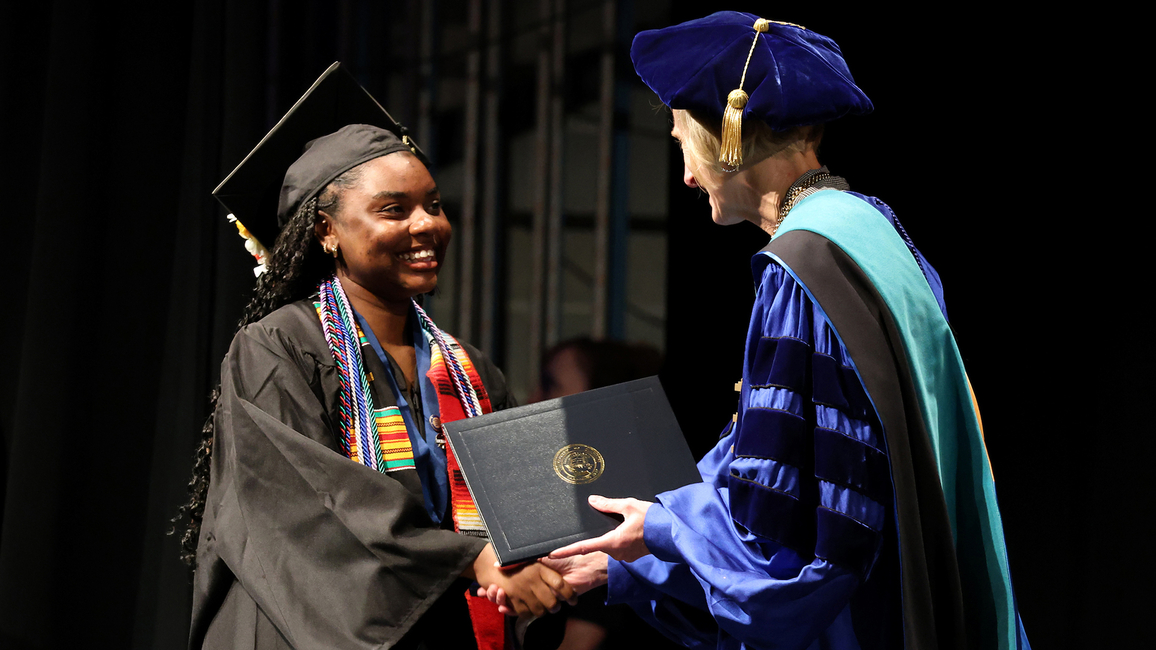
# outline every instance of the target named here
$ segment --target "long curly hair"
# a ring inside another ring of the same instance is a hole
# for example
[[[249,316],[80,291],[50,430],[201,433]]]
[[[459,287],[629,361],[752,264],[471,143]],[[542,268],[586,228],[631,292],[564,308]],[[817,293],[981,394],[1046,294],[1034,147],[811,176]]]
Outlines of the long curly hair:
[[[334,272],[334,259],[324,253],[315,235],[315,224],[320,210],[334,216],[340,212],[340,202],[345,189],[351,187],[361,179],[361,166],[345,172],[327,186],[318,196],[303,203],[279,234],[266,264],[266,271],[258,277],[253,294],[238,324],[238,330],[263,318],[283,306],[312,295],[320,282]],[[195,453],[191,479],[188,485],[189,500],[177,510],[169,534],[175,534],[177,526],[187,518],[187,525],[180,538],[180,558],[194,571],[196,567],[196,554],[208,489],[215,428],[214,421],[221,388],[219,384],[210,394],[212,412],[203,426],[201,440]]]

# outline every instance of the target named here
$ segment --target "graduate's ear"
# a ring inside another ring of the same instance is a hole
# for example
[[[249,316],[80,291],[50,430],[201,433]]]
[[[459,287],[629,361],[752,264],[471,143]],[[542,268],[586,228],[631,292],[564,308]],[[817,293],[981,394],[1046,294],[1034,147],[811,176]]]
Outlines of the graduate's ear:
[[[318,210],[314,228],[315,236],[324,251],[329,254],[333,254],[340,248],[333,217],[322,210]]]

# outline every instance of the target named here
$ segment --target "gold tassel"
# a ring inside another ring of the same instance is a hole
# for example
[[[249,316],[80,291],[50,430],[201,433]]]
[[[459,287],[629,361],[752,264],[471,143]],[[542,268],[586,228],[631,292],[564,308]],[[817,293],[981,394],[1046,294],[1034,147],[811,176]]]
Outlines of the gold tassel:
[[[748,94],[739,88],[728,94],[727,103],[723,118],[720,157],[721,162],[735,169],[742,165],[742,134],[741,130],[743,109],[748,101]]]
[[[743,110],[749,99],[748,94],[742,90],[750,61],[758,41],[758,34],[769,32],[769,20],[758,18],[754,24],[755,35],[745,63],[740,81],[739,88],[730,92],[727,98],[727,106],[724,112],[722,128],[722,137],[720,155],[720,161],[736,171],[742,164],[742,135],[741,130]]]

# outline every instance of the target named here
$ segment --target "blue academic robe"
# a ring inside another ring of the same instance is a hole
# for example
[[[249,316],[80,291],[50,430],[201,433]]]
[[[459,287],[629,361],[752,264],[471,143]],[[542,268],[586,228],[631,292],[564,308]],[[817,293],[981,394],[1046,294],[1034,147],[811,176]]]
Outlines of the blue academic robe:
[[[694,648],[856,648],[1028,647],[1014,605],[995,494],[973,400],[947,320],[938,278],[881,201],[826,189],[799,201],[772,243],[752,260],[757,292],[748,332],[738,417],[698,466],[704,482],[662,494],[646,516],[644,536],[652,555],[631,563],[609,562],[609,602],[626,602],[670,637]]]

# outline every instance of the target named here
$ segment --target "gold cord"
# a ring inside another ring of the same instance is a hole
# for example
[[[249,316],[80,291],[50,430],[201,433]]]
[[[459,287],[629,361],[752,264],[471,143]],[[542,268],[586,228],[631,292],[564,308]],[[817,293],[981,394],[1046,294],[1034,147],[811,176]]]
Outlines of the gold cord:
[[[742,74],[738,90],[742,90],[751,58],[758,41],[758,34],[767,32],[769,28],[769,23],[766,19],[758,18],[754,24],[754,28],[756,33],[747,57]]]

